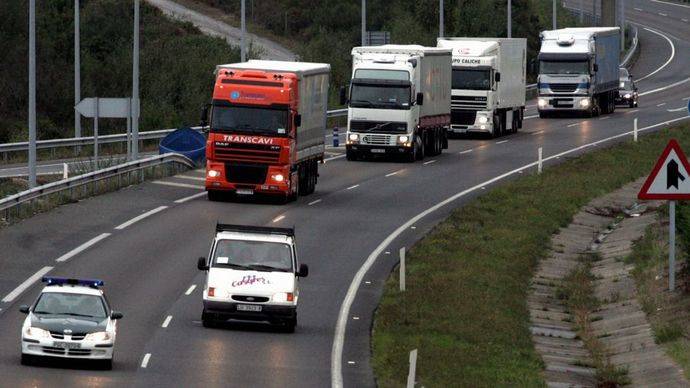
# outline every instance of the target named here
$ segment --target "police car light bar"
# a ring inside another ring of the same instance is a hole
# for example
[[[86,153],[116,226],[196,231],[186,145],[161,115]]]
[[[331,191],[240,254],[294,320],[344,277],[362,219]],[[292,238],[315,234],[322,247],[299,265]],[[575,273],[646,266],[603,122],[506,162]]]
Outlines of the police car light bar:
[[[93,279],[78,279],[70,278],[48,277],[43,277],[42,282],[48,285],[65,285],[63,284],[71,285],[75,285],[86,286],[94,288],[105,286],[103,280]]]

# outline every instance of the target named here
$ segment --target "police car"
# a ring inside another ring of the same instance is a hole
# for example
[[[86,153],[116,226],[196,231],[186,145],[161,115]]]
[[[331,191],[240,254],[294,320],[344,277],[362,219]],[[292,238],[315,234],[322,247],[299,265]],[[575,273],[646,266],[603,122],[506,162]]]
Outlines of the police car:
[[[100,280],[72,279],[49,277],[43,277],[43,281],[46,285],[32,306],[21,306],[20,311],[28,315],[21,329],[21,362],[25,365],[29,364],[37,357],[49,357],[100,360],[104,369],[111,369],[117,328],[117,320],[123,317],[122,313],[111,310],[108,302],[100,288],[105,284]]]
[[[293,332],[297,322],[297,306],[299,298],[299,278],[308,276],[308,265],[299,264],[296,253],[294,229],[280,228],[218,224],[209,257],[198,258],[197,268],[207,272],[206,281],[203,291],[203,303],[202,322],[205,327],[210,327],[217,323],[231,320],[240,321],[265,322],[280,326],[288,332]]]

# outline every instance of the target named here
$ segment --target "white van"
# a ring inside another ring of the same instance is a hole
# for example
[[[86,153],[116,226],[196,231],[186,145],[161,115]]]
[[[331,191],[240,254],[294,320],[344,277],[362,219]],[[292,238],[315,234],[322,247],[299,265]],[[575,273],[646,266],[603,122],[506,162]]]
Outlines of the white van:
[[[297,307],[299,296],[299,278],[308,276],[308,265],[298,263],[295,246],[294,229],[266,227],[217,224],[216,233],[208,258],[200,257],[197,265],[199,270],[208,271],[203,291],[203,305],[202,322],[205,327],[212,327],[216,322],[239,321],[264,322],[280,326],[288,332],[293,332],[297,321]]]

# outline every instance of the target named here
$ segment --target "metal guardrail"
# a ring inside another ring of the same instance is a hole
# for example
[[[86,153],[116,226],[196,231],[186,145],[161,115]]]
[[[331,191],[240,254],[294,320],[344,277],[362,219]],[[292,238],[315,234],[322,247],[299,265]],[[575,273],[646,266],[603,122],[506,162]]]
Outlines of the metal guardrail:
[[[634,34],[632,40],[632,45],[628,50],[623,60],[620,64],[621,67],[625,67],[628,68],[629,63],[634,56],[638,49],[638,29],[635,25],[631,27],[634,28]]]
[[[120,176],[148,168],[166,164],[180,164],[193,169],[195,165],[193,161],[183,155],[174,153],[168,153],[125,163],[77,176],[43,185],[0,199],[0,211],[4,211],[6,215],[5,220],[9,219],[9,212],[12,208],[43,197],[79,187],[92,183]]]

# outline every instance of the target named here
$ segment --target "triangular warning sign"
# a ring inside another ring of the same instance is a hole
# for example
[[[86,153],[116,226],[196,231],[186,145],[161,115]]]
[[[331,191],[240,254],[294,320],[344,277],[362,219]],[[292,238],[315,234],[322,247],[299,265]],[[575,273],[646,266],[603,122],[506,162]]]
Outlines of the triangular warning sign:
[[[638,194],[638,198],[648,200],[652,199],[681,200],[690,199],[690,165],[678,142],[674,139],[671,139]]]

